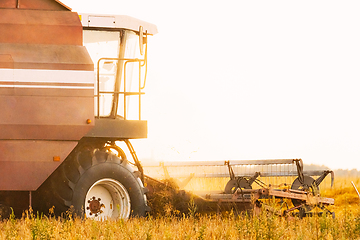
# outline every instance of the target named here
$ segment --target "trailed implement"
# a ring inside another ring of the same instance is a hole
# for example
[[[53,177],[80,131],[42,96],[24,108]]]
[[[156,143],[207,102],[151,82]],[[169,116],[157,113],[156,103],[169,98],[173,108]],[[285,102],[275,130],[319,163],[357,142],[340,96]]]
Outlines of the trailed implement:
[[[150,176],[148,178],[160,180],[172,178],[177,182],[180,188],[187,190],[191,190],[197,197],[197,201],[200,206],[200,211],[220,211],[232,209],[240,210],[246,210],[253,209],[256,214],[262,209],[273,211],[280,215],[295,214],[301,217],[308,216],[315,214],[334,214],[325,207],[334,204],[334,199],[323,197],[320,196],[320,185],[326,185],[328,181],[324,181],[327,175],[331,175],[330,187],[333,185],[334,177],[333,171],[329,170],[303,171],[303,163],[301,159],[276,159],[274,160],[247,160],[179,162],[162,162],[157,166],[144,166],[144,172]],[[208,187],[193,187],[195,182],[207,182],[211,185],[210,189],[205,189]],[[274,199],[280,206],[275,207],[273,203],[270,199]],[[220,183],[223,184],[221,189],[214,190]]]

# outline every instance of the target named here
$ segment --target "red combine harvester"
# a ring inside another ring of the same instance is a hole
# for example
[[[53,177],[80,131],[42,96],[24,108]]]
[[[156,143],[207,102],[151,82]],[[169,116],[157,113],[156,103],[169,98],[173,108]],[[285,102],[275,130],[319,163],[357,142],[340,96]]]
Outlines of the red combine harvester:
[[[31,206],[37,211],[48,212],[53,206],[56,214],[64,213],[70,208],[78,215],[96,219],[121,218],[126,219],[131,216],[143,216],[149,211],[144,184],[145,174],[129,139],[147,138],[147,122],[141,119],[141,99],[146,82],[147,64],[147,37],[158,33],[155,25],[127,16],[84,14],[79,15],[58,0],[2,0],[0,4],[0,174],[0,216],[7,217],[13,208],[16,215],[21,216],[22,212]],[[224,192],[217,196],[207,194],[204,198],[207,202],[232,201],[240,203],[251,196],[260,199],[270,196],[284,198],[296,198],[295,209],[308,209],[308,195],[316,196],[308,190],[318,186],[326,174],[316,180],[303,175],[302,169],[298,171],[298,179],[292,192],[276,191],[268,186],[263,186],[262,190],[252,190],[251,185],[261,173],[254,177],[238,176],[229,163],[230,180]],[[132,167],[119,145],[121,141],[133,159]],[[333,200],[318,198],[320,204],[333,204]]]
[[[53,205],[57,213],[64,212],[72,205],[77,214],[92,217],[128,218],[130,215],[143,217],[148,210],[142,173],[133,169],[126,160],[123,151],[115,145],[115,141],[124,141],[141,169],[129,139],[147,138],[147,122],[141,119],[141,97],[143,93],[147,65],[146,52],[147,36],[158,33],[155,25],[126,16],[79,15],[59,1],[49,0],[0,0],[0,176],[0,198],[3,214],[8,213],[10,205],[18,215],[30,205],[39,210],[47,212]],[[138,116],[130,121],[128,116],[129,98],[133,98],[138,108]],[[131,81],[131,76],[137,76],[138,81]]]

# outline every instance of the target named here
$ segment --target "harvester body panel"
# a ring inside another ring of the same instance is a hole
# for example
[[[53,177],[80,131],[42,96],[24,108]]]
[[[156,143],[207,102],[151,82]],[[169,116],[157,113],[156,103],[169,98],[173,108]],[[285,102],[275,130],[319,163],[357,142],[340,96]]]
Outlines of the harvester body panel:
[[[55,1],[36,0],[38,1],[5,1],[0,4],[0,105],[1,112],[0,119],[0,172],[2,179],[0,186],[0,190],[36,190],[61,163],[73,149],[77,143],[94,125],[94,80],[93,63],[86,49],[82,44],[82,27],[77,14],[70,11],[66,6]]]
[[[47,0],[20,0],[22,1],[16,0],[2,0],[0,3],[0,8],[16,8],[20,9],[47,10],[56,11],[71,10],[71,9],[60,1],[56,0],[51,1]]]

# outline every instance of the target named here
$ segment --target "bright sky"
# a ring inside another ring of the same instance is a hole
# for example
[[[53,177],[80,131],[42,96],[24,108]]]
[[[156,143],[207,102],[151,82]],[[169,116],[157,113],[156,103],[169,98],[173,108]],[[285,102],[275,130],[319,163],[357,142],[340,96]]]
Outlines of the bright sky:
[[[148,139],[132,141],[140,159],[152,158],[158,161],[171,160],[206,160],[300,158],[307,164],[312,163],[337,168],[360,169],[360,82],[360,1],[195,1],[191,0],[175,1],[64,0],[63,2],[77,12],[90,13],[107,13],[132,16],[156,24],[160,32],[149,40],[149,69],[143,107],[143,117],[148,120]]]

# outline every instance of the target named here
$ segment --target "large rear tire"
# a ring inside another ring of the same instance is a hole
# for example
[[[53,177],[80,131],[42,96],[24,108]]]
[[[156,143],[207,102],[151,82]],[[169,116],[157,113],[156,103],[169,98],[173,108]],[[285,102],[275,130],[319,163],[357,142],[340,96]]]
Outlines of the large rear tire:
[[[35,194],[34,201],[34,205],[40,210],[45,213],[54,206],[54,210],[57,215],[67,212],[71,209],[70,213],[82,217],[93,218],[97,220],[106,219],[126,219],[132,216],[144,216],[149,209],[146,203],[145,189],[138,175],[127,162],[123,157],[118,157],[104,148],[100,149],[85,144],[83,147],[77,147],[69,156],[39,189]]]

